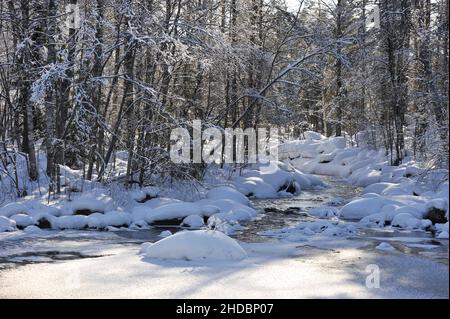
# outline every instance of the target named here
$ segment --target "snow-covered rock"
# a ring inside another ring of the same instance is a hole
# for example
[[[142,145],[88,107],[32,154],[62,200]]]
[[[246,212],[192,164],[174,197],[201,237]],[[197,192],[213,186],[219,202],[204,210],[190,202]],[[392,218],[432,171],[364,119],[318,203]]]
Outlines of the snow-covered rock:
[[[12,216],[11,215],[10,219],[15,221],[16,222],[16,226],[19,227],[24,228],[30,225],[32,225],[34,224],[34,220],[31,216],[24,214],[16,214]]]
[[[449,222],[448,222],[444,224],[435,224],[436,230],[438,234],[437,234],[436,238],[441,239],[449,239]]]
[[[43,232],[41,231],[43,230],[38,227],[34,225],[32,225],[25,227],[23,230],[24,232],[29,234],[34,233],[38,233]]]
[[[87,225],[92,228],[97,228],[101,229],[110,226],[118,227],[120,226],[124,226],[126,227],[130,225],[132,221],[132,217],[130,213],[119,211],[110,211],[104,214],[98,213],[91,214],[87,218]]]
[[[152,224],[156,223],[160,224],[165,222],[176,225],[181,224],[183,219],[189,216],[189,220],[193,223],[196,218],[195,227],[201,227],[200,222],[203,218],[215,215],[226,221],[234,221],[247,220],[251,219],[257,215],[257,211],[250,207],[251,203],[244,195],[235,189],[230,187],[219,187],[211,190],[207,193],[207,198],[202,199],[195,202],[185,202],[178,200],[172,200],[165,198],[156,198],[133,207],[131,216],[134,224],[138,223],[140,224],[145,223]]]
[[[381,183],[375,183],[368,186],[364,188],[363,193],[363,194],[372,193],[381,194],[383,191],[391,186],[397,185],[393,183],[383,182],[379,182]]]
[[[202,212],[201,207],[196,203],[180,202],[173,203],[157,207],[153,209],[148,210],[146,217],[146,222],[151,223],[159,221],[169,220],[174,219],[182,219],[187,216],[192,215],[198,215],[202,216]]]
[[[395,248],[391,245],[389,243],[383,242],[381,243],[380,244],[376,246],[376,249],[387,251],[395,251]]]
[[[366,216],[359,221],[359,225],[364,226],[362,227],[377,228],[383,228],[386,224],[386,217],[385,213],[377,213]]]
[[[169,204],[176,203],[182,203],[183,201],[177,199],[164,197],[157,197],[159,198],[154,198],[142,204],[137,205],[134,207],[139,207],[154,208],[162,206]]]
[[[29,212],[29,208],[24,205],[20,203],[9,203],[4,206],[0,208],[0,216],[11,217],[12,215],[21,214],[28,214]]]
[[[272,186],[275,191],[277,192],[288,187],[293,181],[292,175],[288,172],[279,168],[276,164],[272,164],[268,167],[261,166],[258,170],[250,170],[243,174],[243,178],[259,178],[265,183]]]
[[[321,163],[327,163],[331,162],[334,158],[335,157],[335,153],[333,152],[331,153],[327,153],[319,154],[318,157],[318,162]]]
[[[273,198],[277,197],[277,192],[272,186],[268,184],[262,179],[258,177],[238,177],[234,179],[234,183],[240,192],[247,196],[258,198]]]
[[[153,186],[146,186],[148,187],[133,189],[135,190],[130,191],[130,197],[136,201],[139,202],[144,202],[151,199],[155,198],[159,195],[160,191],[161,190],[157,187]]]
[[[34,215],[33,216],[33,224],[34,224],[40,228],[58,228],[57,223],[57,218],[60,218],[48,213],[39,213]]]
[[[57,217],[55,220],[56,228],[63,229],[82,229],[86,227],[87,227],[87,216],[81,215],[73,215],[71,216],[65,216]]]
[[[17,230],[16,229],[16,222],[4,216],[0,216],[0,232],[11,231]]]
[[[447,231],[443,231],[441,232],[440,232],[436,238],[441,239],[449,239],[449,232]]]
[[[391,225],[395,227],[397,227],[409,229],[424,229],[432,225],[431,221],[427,220],[422,220],[417,218],[410,214],[406,213],[401,213],[396,215],[392,221]]]
[[[181,226],[188,227],[192,229],[199,229],[204,226],[204,221],[202,217],[198,215],[190,215],[185,218],[184,218],[182,223]]]
[[[446,211],[448,207],[448,199],[446,198],[435,198],[427,202],[426,207],[427,210],[434,208],[444,211]]]
[[[237,231],[242,230],[242,226],[236,221],[223,219],[221,218],[217,215],[212,215],[208,220],[207,226],[209,230],[210,229],[216,230],[228,235],[234,234]]]
[[[244,205],[250,206],[251,204],[248,198],[242,194],[242,193],[235,189],[231,187],[225,186],[220,186],[222,187],[217,187],[210,190],[208,192],[205,197],[212,200],[219,199],[229,199],[240,203]]]
[[[196,202],[197,205],[201,205],[201,207],[209,207],[214,206],[218,208],[220,212],[210,216],[215,216],[225,221],[233,222],[235,221],[250,220],[257,216],[257,211],[251,207],[242,204],[228,199],[221,199],[215,200],[207,199],[203,199]],[[204,210],[204,216],[208,216]]]
[[[338,209],[335,207],[330,207],[324,206],[322,207],[317,207],[310,210],[307,212],[311,215],[320,218],[330,218],[335,217],[339,215],[339,209]]]
[[[449,222],[448,222],[444,224],[436,224],[435,226],[437,231],[445,231],[449,232]]]
[[[332,138],[325,139],[318,147],[318,152],[322,154],[328,154],[332,153],[336,150],[340,150],[345,148],[346,146],[346,138],[344,137],[330,137]]]
[[[320,140],[326,138],[320,134],[320,133],[312,131],[305,131],[303,134],[306,140]]]
[[[81,196],[68,203],[63,209],[63,213],[66,215],[76,214],[79,215],[89,215],[96,212],[104,212],[110,210],[112,210],[114,206],[111,197],[102,192],[96,191],[92,191]]]
[[[162,237],[164,238],[172,235],[172,232],[168,230],[165,230],[163,231],[157,236]]]
[[[261,232],[260,234],[266,236],[273,237],[281,239],[285,239],[294,234],[299,234],[305,236],[319,235],[327,237],[343,237],[352,236],[357,233],[357,229],[354,225],[348,224],[343,223],[336,220],[332,221],[319,220],[317,221],[306,222],[302,222],[292,227],[287,227],[275,230],[270,230]]]
[[[195,231],[189,231],[179,232],[171,236],[165,238],[153,244],[144,244],[141,250],[144,256],[149,258],[170,259],[197,260],[219,260],[223,261],[232,260],[240,260],[247,257],[245,250],[234,240],[221,232],[213,230],[197,230]]]
[[[384,203],[383,199],[379,198],[360,198],[362,199],[357,199],[350,202],[341,208],[340,213],[340,217],[347,219],[361,219],[366,216],[374,214],[379,212],[385,203]]]

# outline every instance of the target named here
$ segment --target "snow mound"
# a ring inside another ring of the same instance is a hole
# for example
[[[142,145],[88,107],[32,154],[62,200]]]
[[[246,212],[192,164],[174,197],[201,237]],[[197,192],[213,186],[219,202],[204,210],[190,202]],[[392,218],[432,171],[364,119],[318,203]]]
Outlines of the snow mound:
[[[125,226],[125,227],[130,225],[132,221],[132,215],[128,213],[120,211],[110,211],[104,214],[98,213],[91,214],[87,218],[87,223],[90,228],[95,228],[102,229],[111,226],[117,227],[121,226]]]
[[[149,210],[146,217],[146,220],[149,224],[157,221],[175,219],[181,219],[187,216],[192,215],[202,215],[202,211],[200,206],[195,203],[183,202],[177,202],[157,207],[157,208]]]
[[[150,258],[169,259],[198,260],[240,260],[246,258],[247,255],[243,248],[233,239],[218,231],[212,230],[198,230],[194,231],[189,231],[179,232],[171,236],[165,238],[153,244],[145,243],[142,248],[142,252],[145,256]]]
[[[340,213],[341,217],[347,219],[362,219],[362,218],[379,212],[384,204],[383,199],[374,197],[375,198],[363,198],[352,201],[341,208]]]
[[[393,246],[388,243],[384,242],[381,243],[375,247],[377,249],[387,251],[393,251],[396,249]]]
[[[258,198],[268,198],[285,197],[298,194],[303,189],[309,189],[326,185],[317,177],[302,173],[291,165],[282,162],[272,161],[273,162],[255,164],[252,168],[245,170],[241,176],[235,177],[233,181],[238,191],[249,197]]]
[[[277,191],[269,184],[268,184],[262,179],[258,177],[245,177],[241,176],[234,179],[234,183],[240,192],[247,196],[258,198],[273,198],[277,197]]]
[[[165,230],[163,231],[157,236],[162,237],[164,238],[172,235],[172,232],[168,230]]]
[[[301,222],[293,227],[287,227],[275,230],[271,230],[260,232],[261,235],[270,237],[274,237],[280,239],[288,240],[292,241],[292,235],[299,236],[299,238],[303,238],[303,236],[308,236],[319,235],[327,237],[351,237],[357,233],[357,229],[354,225],[342,223],[336,220],[328,221],[319,220],[317,221],[305,222]]]
[[[363,193],[363,194],[372,193],[380,194],[386,189],[397,184],[392,183],[384,182],[378,182],[380,183],[375,183],[368,186],[364,188]]]
[[[160,190],[158,187],[152,186],[147,186],[147,187],[136,189],[130,191],[130,197],[136,201],[139,202],[144,202],[151,199],[158,197]]]
[[[0,216],[10,217],[17,214],[28,214],[29,210],[26,206],[20,203],[10,203],[0,208]]]
[[[389,166],[390,159],[383,150],[371,150],[365,147],[348,147],[344,137],[334,137],[326,138],[322,136],[308,133],[303,140],[290,141],[280,145],[278,151],[280,159],[289,161],[294,167],[306,173],[335,176],[347,178],[349,182],[355,185],[365,187],[364,193],[374,193],[386,195],[420,195],[429,188],[417,184],[418,177],[424,174],[433,175],[433,171],[426,171],[410,158],[406,158],[400,166]],[[430,176],[430,180],[439,180]],[[448,174],[447,169],[441,173]]]
[[[365,217],[360,220],[358,224],[363,227],[374,228],[383,228],[386,224],[386,215],[383,213],[376,213]]]
[[[215,216],[227,222],[232,222],[251,219],[257,215],[257,211],[251,207],[250,201],[241,193],[234,188],[222,186],[212,189],[207,194],[207,198],[202,199],[195,202],[184,202],[176,199],[160,198],[156,198],[148,201],[142,204],[138,204],[132,208],[132,212],[131,216],[133,224],[160,224],[165,222],[178,225],[183,224],[188,227],[193,228],[198,228],[202,227],[204,218]]]
[[[212,200],[217,199],[229,199],[240,203],[244,205],[250,206],[251,204],[248,198],[242,194],[242,193],[235,189],[231,187],[225,186],[220,186],[222,187],[217,187],[210,190],[208,192],[206,195],[207,198]]]
[[[339,215],[339,211],[336,207],[332,207],[324,206],[323,207],[319,207],[313,208],[309,211],[308,212],[309,214],[319,218],[330,218],[335,217]]]
[[[212,215],[208,220],[208,228],[211,229],[217,230],[227,235],[231,235],[237,231],[242,230],[243,227],[236,221],[222,219],[216,215]]]
[[[9,218],[17,223],[15,224],[19,227],[24,228],[26,227],[34,224],[34,220],[31,216],[24,214],[16,214],[12,216]]]
[[[79,197],[68,203],[63,209],[64,214],[67,215],[77,214],[78,215],[89,215],[96,212],[103,212],[111,210],[114,208],[113,202],[112,198],[105,194],[102,190],[97,190],[95,189],[90,192]]]
[[[250,220],[257,216],[257,211],[251,207],[242,204],[228,199],[213,200],[207,199],[202,199],[202,200],[195,202],[199,205],[201,205],[204,215],[207,216],[204,207],[211,208],[216,206],[219,212],[212,215],[210,215],[221,219],[228,222],[232,222],[246,220]]]
[[[4,216],[0,216],[0,232],[11,231],[17,230],[16,229],[16,222]]]
[[[306,140],[320,140],[326,138],[320,134],[320,133],[312,131],[305,131],[303,134]]]
[[[30,225],[30,226],[25,227],[23,231],[26,233],[30,233],[28,234],[35,233],[39,233],[43,231],[38,227],[34,225]]]
[[[182,223],[181,226],[188,227],[192,229],[198,229],[204,226],[204,221],[202,217],[198,215],[190,215],[185,218],[184,218]]]
[[[63,216],[55,218],[55,225],[51,224],[54,228],[65,229],[83,229],[87,227],[87,217],[82,215],[73,215],[71,216]]]
[[[449,239],[449,232],[447,231],[443,231],[435,238],[442,239]]]
[[[436,224],[435,226],[438,233],[439,233],[438,238],[445,238],[445,233],[447,233],[446,238],[447,239],[448,239],[449,227],[449,222],[448,222],[444,224]],[[439,237],[442,233],[443,235],[443,237]]]
[[[408,213],[401,213],[396,215],[392,221],[392,226],[401,228],[412,229],[424,229],[432,225],[431,221],[429,220],[423,220],[419,219]]]

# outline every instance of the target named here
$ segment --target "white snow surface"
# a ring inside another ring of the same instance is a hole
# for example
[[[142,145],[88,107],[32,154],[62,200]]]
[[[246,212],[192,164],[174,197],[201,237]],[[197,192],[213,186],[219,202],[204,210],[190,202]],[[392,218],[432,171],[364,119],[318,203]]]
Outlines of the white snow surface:
[[[168,259],[199,260],[240,260],[246,258],[247,254],[239,244],[234,240],[221,232],[213,230],[196,230],[194,231],[183,231],[167,237],[155,243],[144,243],[141,250],[145,257],[153,258]]]
[[[202,217],[198,215],[190,215],[183,219],[182,225],[191,229],[198,229],[204,226],[204,221]]]
[[[388,251],[395,251],[395,249],[391,244],[384,242],[380,243],[380,244],[376,246],[376,249]]]
[[[249,244],[241,244],[248,257],[240,260],[193,260],[149,258],[139,253],[140,246],[110,246],[106,247],[78,243],[76,247],[85,253],[104,254],[99,258],[86,258],[64,262],[32,264],[4,272],[0,278],[0,298],[186,298],[190,299],[203,298],[403,298],[448,298],[448,266],[418,257],[399,254],[387,254],[381,251],[369,251],[348,241],[322,241],[323,246],[309,248],[298,242]],[[367,288],[365,284],[368,273],[367,264],[377,264],[384,274],[380,278],[380,288],[374,289]]]
[[[15,221],[11,220],[4,216],[0,216],[0,232],[11,231],[17,230],[16,229],[16,225]]]
[[[207,192],[206,197],[206,198],[211,200],[224,199],[228,199],[240,203],[244,205],[250,206],[251,204],[248,198],[242,194],[242,193],[235,189],[231,187],[225,186],[220,186],[222,187],[218,187],[214,188]]]

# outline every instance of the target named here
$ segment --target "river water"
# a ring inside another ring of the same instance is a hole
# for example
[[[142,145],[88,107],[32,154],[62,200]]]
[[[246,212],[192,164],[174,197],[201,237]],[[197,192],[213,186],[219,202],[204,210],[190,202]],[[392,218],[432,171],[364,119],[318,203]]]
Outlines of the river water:
[[[4,239],[0,241],[0,269],[15,267],[32,263],[40,263],[70,260],[81,258],[93,258],[102,257],[97,252],[105,249],[130,245],[138,245],[147,241],[154,242],[160,239],[159,235],[161,231],[167,229],[173,232],[179,231],[181,228],[152,228],[147,230],[104,232],[87,230],[83,231],[46,231],[40,236],[25,236],[21,238]],[[276,241],[276,239],[261,235],[263,231],[292,226],[300,222],[318,220],[307,213],[310,209],[326,205],[331,205],[338,208],[360,194],[361,189],[335,177],[320,176],[328,186],[322,189],[302,191],[298,196],[288,198],[270,199],[258,199],[252,200],[253,205],[260,213],[256,220],[241,223],[243,228],[231,236],[243,242],[252,243]],[[431,232],[419,231],[410,231],[387,228],[382,230],[366,229],[360,229],[356,235],[348,239],[361,242],[366,250],[373,250],[381,242],[388,242],[402,253],[419,256],[448,265],[448,240],[437,240]],[[343,221],[354,225],[356,221]]]

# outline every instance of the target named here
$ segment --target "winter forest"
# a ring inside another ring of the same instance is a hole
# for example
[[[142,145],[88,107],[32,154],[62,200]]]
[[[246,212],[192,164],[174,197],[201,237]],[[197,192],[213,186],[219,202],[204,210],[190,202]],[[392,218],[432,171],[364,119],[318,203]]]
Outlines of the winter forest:
[[[99,298],[448,298],[449,127],[448,0],[4,0],[0,0],[0,298]],[[262,150],[264,140],[276,157],[266,162],[252,157],[251,150]],[[278,133],[275,145],[259,129],[276,128]],[[175,162],[172,155],[184,151],[191,160]],[[191,137],[187,142],[173,132],[180,129]],[[231,143],[231,157],[226,155],[227,141]],[[203,160],[214,153],[216,161]],[[184,146],[172,151],[182,141]]]

